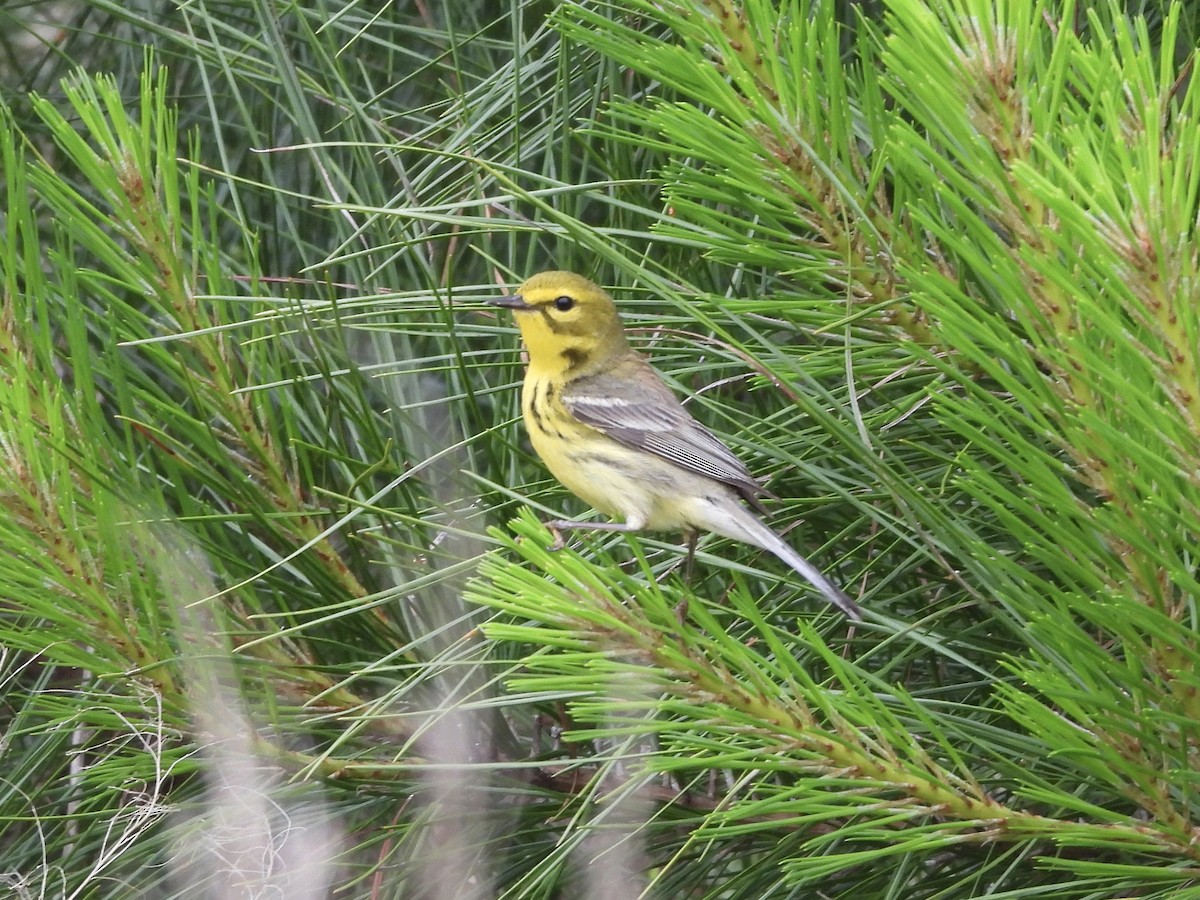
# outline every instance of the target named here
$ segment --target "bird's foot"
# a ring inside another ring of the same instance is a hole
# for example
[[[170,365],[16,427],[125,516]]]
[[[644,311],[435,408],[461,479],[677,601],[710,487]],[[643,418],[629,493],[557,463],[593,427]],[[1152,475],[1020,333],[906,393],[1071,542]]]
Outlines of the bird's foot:
[[[690,606],[689,600],[686,596],[678,602],[674,608],[674,613],[678,623],[681,628],[685,625]]]
[[[560,520],[554,520],[545,523],[545,526],[552,536],[553,540],[548,549],[552,552],[556,552],[564,548],[567,542],[563,534],[563,530],[570,527],[570,523],[564,522]]]

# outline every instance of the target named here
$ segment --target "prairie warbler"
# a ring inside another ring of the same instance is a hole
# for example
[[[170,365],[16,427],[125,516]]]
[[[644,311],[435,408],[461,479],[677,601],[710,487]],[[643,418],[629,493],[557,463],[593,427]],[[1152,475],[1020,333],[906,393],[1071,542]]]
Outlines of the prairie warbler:
[[[515,294],[488,302],[512,310],[529,356],[522,397],[523,418],[533,446],[552,474],[567,488],[602,513],[624,522],[547,522],[555,533],[569,528],[612,531],[667,530],[686,532],[691,546],[698,531],[708,531],[767,550],[792,567],[835,606],[854,619],[861,618],[857,604],[746,507],[743,500],[763,510],[756,496],[766,491],[730,449],[691,416],[649,364],[629,346],[614,303],[607,292],[582,276],[562,271],[546,271],[529,278]]]

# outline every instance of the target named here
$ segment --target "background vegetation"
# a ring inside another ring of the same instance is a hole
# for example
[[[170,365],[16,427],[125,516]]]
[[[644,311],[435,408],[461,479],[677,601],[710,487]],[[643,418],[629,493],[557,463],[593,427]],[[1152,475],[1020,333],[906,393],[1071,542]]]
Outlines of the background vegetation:
[[[1200,670],[1197,539],[1200,534],[1199,92],[1192,77],[1197,24],[1188,5],[895,0],[864,4],[753,0],[278,4],[265,0],[171,3],[95,1],[0,8],[0,694],[0,881],[13,897],[680,897],[1033,898],[1200,897]],[[613,287],[636,342],[779,496],[770,517],[869,611],[852,627],[764,553],[707,539],[689,584],[674,535],[587,537],[552,555],[538,517],[585,512],[532,459],[517,421],[518,339],[481,301],[547,267],[574,268]]]

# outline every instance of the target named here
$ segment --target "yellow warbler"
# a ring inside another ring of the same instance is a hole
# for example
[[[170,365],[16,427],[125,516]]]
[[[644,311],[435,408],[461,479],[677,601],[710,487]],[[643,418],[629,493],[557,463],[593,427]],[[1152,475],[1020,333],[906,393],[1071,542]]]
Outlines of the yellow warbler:
[[[566,271],[548,271],[532,276],[512,295],[488,302],[512,310],[529,355],[522,397],[523,418],[533,446],[552,474],[567,488],[602,513],[624,522],[547,522],[550,529],[582,529],[629,532],[646,529],[684,531],[692,541],[699,530],[708,531],[767,550],[788,564],[831,602],[852,618],[860,618],[858,605],[741,503],[745,500],[762,510],[756,495],[766,492],[745,466],[717,437],[693,418],[648,363],[630,347],[610,294],[584,277]]]

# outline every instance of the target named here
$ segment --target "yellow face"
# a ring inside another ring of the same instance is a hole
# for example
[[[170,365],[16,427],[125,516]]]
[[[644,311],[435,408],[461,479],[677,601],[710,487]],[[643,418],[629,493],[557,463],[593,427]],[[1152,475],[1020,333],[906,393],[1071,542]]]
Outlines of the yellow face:
[[[494,305],[511,309],[529,354],[531,368],[542,372],[567,373],[587,370],[626,350],[627,346],[621,322],[612,299],[601,287],[581,276],[566,271],[546,271],[533,276],[520,287],[515,295],[490,301]]]

